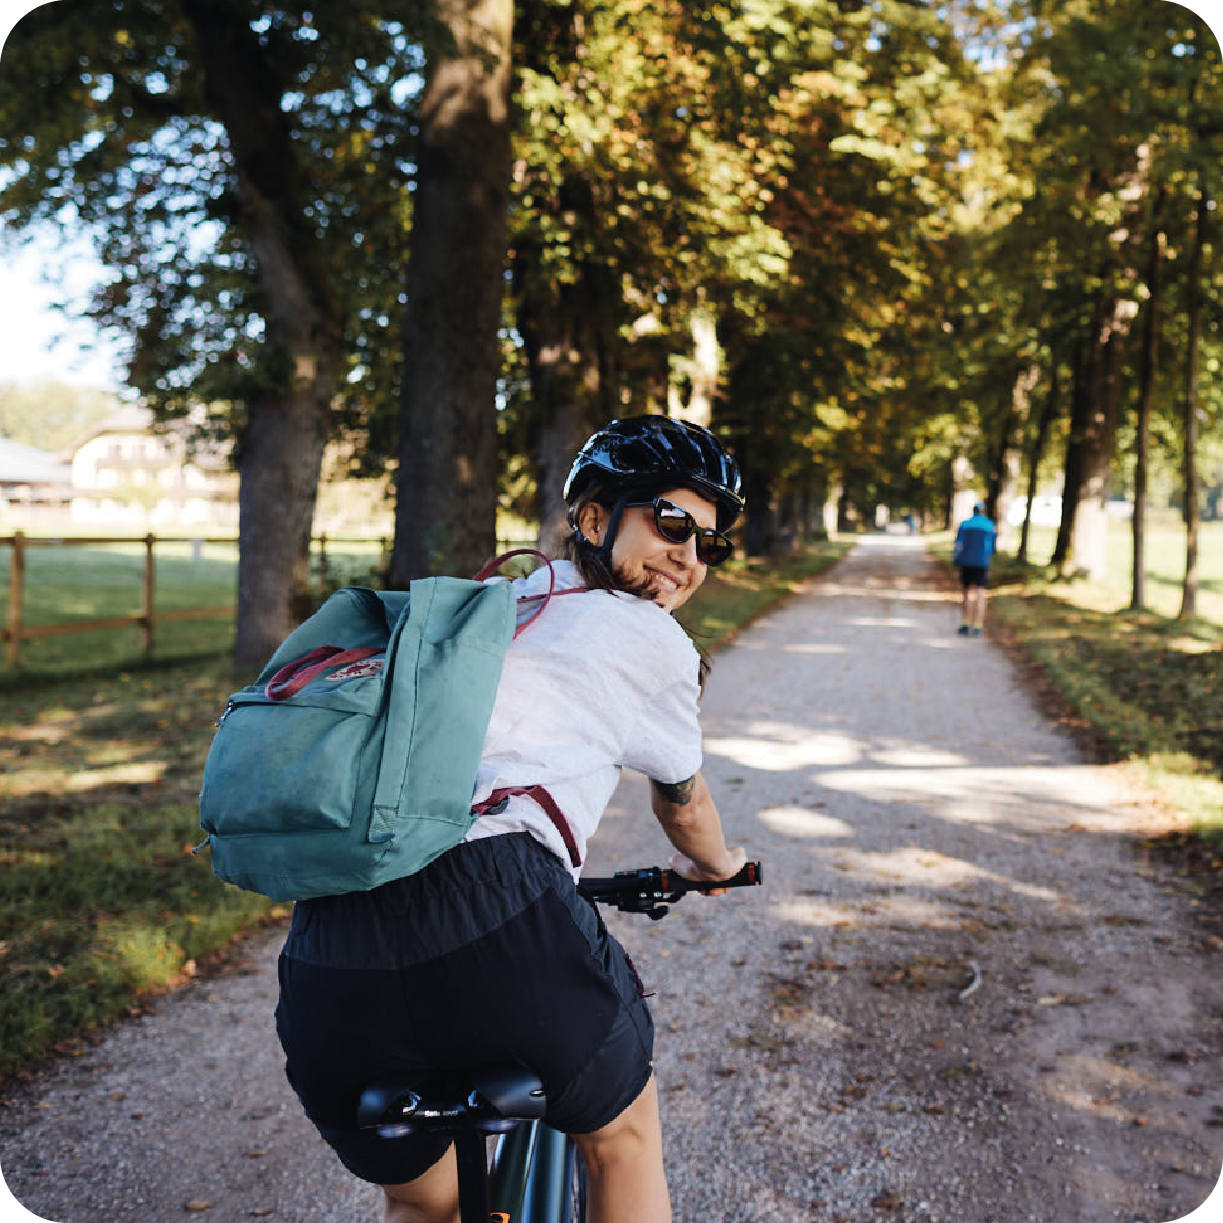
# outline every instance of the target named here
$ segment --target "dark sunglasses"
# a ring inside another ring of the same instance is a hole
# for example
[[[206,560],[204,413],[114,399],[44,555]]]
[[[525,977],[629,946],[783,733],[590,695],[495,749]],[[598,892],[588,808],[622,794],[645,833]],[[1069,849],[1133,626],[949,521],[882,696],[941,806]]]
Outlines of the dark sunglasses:
[[[733,549],[731,541],[722,533],[714,529],[701,528],[690,513],[664,497],[660,496],[648,500],[628,502],[625,507],[652,506],[654,526],[663,539],[673,544],[682,544],[696,534],[696,554],[699,561],[709,567],[717,566],[729,558]]]

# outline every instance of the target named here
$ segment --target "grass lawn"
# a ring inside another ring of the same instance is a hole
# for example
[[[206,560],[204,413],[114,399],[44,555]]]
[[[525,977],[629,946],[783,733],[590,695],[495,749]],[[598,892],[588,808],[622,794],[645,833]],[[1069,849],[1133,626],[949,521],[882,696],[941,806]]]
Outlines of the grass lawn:
[[[140,615],[145,554],[143,542],[103,545],[31,545],[27,547],[22,619],[26,626]],[[189,543],[158,543],[154,550],[155,608],[158,612],[228,606],[234,604],[237,567],[237,544],[203,544],[197,550]],[[141,629],[137,626],[23,640],[20,666],[26,678],[136,665],[144,661]],[[157,623],[152,660],[162,661],[221,655],[231,650],[233,637],[232,615]],[[371,584],[380,562],[380,544],[370,543],[333,543],[328,546],[325,572],[315,552],[315,580],[332,588],[348,583]],[[0,545],[0,606],[8,607],[11,547]],[[0,672],[0,689],[14,682],[7,672]]]
[[[1185,568],[1185,530],[1180,524],[1148,525],[1146,536],[1145,592],[1148,609],[1164,617],[1174,617],[1179,613]],[[1115,522],[1110,525],[1107,555],[1107,578],[1100,583],[1077,580],[1070,584],[1075,600],[1103,611],[1116,611],[1129,607],[1132,581],[1132,541],[1130,523]],[[1210,522],[1202,525],[1199,538],[1198,585],[1198,616],[1223,626],[1223,522]],[[1029,544],[1029,560],[1037,566],[1044,566],[1051,556],[1056,536],[1056,529],[1033,527]]]
[[[143,663],[136,630],[43,639],[37,659],[40,673],[8,677],[0,691],[0,860],[5,882],[5,903],[0,910],[0,967],[6,983],[0,998],[0,1078],[27,1071],[49,1053],[68,1051],[82,1035],[138,1006],[141,996],[163,990],[199,971],[239,933],[287,914],[288,908],[215,881],[205,857],[188,852],[201,838],[196,807],[203,762],[227,695],[250,677],[233,673],[226,653],[230,622],[188,622],[180,650],[196,649],[203,657]],[[30,559],[27,622],[117,615],[138,606],[142,550],[65,548]],[[778,563],[731,561],[686,607],[686,625],[703,648],[714,647],[809,575],[831,564],[851,546],[849,541],[810,547]],[[217,593],[233,587],[233,557],[206,550],[199,561],[186,554],[157,556],[158,601],[169,607],[221,601]],[[369,580],[357,571],[369,557],[354,556],[343,580]]]

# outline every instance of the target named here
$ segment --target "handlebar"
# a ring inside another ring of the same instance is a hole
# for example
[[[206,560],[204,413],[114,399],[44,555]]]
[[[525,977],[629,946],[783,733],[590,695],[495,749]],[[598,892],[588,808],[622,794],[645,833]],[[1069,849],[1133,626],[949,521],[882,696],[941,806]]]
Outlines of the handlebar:
[[[581,878],[578,883],[578,891],[594,903],[613,904],[619,911],[644,913],[653,920],[660,920],[669,911],[669,907],[689,892],[707,893],[724,888],[760,885],[762,881],[762,864],[758,861],[749,861],[731,878],[720,881],[692,881],[673,869],[657,867],[618,872],[612,877]]]

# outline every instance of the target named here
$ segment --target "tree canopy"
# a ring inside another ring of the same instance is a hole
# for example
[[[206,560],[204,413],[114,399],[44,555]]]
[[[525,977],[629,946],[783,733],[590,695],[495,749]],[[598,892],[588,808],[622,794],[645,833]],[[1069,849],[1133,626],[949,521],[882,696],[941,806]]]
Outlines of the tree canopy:
[[[470,391],[473,448],[496,428],[503,498],[555,540],[563,517],[558,495],[571,454],[589,430],[615,414],[663,410],[709,421],[732,443],[746,473],[749,548],[775,547],[814,525],[824,503],[861,522],[880,504],[949,519],[966,481],[991,503],[1060,478],[1067,506],[1058,558],[1068,568],[1094,565],[1103,506],[1148,468],[1184,502],[1218,507],[1223,480],[1218,454],[1223,273],[1215,257],[1223,130],[1223,75],[1218,40],[1196,15],[1166,0],[952,0],[937,6],[846,0],[617,0],[520,0],[513,10],[511,147],[507,161],[499,383]],[[420,117],[425,82],[460,50],[444,6],[415,6],[416,28],[393,22],[362,1],[305,6],[220,0],[58,0],[20,22],[0,61],[0,218],[16,229],[49,220],[90,230],[111,273],[94,312],[129,338],[132,385],[165,414],[205,401],[258,471],[259,419],[314,440],[345,429],[366,469],[399,466],[400,496],[422,492],[401,530],[421,534],[404,565],[453,565],[457,556],[418,544],[456,534],[428,516],[462,474],[415,481],[400,425],[436,431],[467,407],[404,418],[403,316],[411,313],[409,251],[435,231],[418,214],[430,174],[447,183],[443,213],[459,217],[478,174],[444,176]],[[408,358],[459,371],[475,335],[456,318]],[[308,475],[271,481],[274,498],[293,486],[295,548],[311,507]],[[464,496],[486,537],[493,504]],[[255,500],[250,514],[273,520],[272,502]],[[470,245],[492,231],[469,218]]]

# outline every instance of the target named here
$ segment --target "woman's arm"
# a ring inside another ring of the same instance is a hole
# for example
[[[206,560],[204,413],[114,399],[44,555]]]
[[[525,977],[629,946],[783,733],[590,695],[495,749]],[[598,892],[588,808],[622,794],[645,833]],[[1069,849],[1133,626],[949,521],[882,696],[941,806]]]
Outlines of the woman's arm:
[[[717,881],[732,877],[746,863],[746,851],[741,847],[727,848],[718,813],[703,776],[698,772],[689,780],[674,784],[651,781],[651,806],[666,835],[680,855],[672,861],[673,867],[692,880]]]

